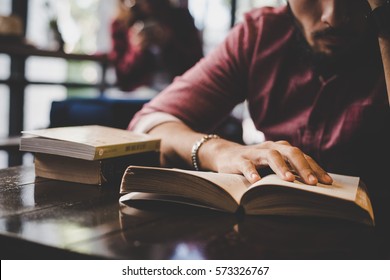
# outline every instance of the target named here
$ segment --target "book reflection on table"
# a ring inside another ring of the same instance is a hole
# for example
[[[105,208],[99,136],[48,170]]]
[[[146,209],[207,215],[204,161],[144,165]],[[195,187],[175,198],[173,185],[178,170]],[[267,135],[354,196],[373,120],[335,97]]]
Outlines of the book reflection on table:
[[[193,206],[157,201],[144,201],[141,203],[136,202],[134,203],[130,202],[131,206],[120,203],[120,218],[121,226],[125,239],[134,241],[136,240],[153,243],[166,242],[181,240],[200,240],[204,237],[231,230],[235,222],[235,217],[225,213],[212,211]]]
[[[374,229],[358,223],[325,218],[265,216],[253,216],[224,213],[187,205],[174,205],[170,202],[152,201],[126,201],[127,205],[120,203],[120,221],[123,237],[128,244],[155,248],[164,258],[173,252],[162,252],[163,250],[172,251],[176,244],[189,244],[196,247],[202,254],[202,258],[209,259],[365,259],[376,258],[377,246],[373,237]]]

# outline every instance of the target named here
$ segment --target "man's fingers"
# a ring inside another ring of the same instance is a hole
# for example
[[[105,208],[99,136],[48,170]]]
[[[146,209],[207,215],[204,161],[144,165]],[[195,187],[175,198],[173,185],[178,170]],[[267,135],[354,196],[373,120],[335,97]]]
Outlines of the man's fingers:
[[[254,152],[252,151],[247,155],[250,160],[254,163],[255,167],[269,166],[278,176],[284,180],[289,181],[293,181],[295,178],[285,161],[281,153],[276,150],[272,149],[259,149]]]
[[[314,171],[319,181],[320,182],[324,184],[332,184],[333,180],[326,171],[321,168],[310,156],[305,155],[306,160],[307,160]]]
[[[267,160],[268,164],[275,173],[281,178],[288,181],[294,181],[295,177],[289,168],[285,161],[283,157],[278,151],[274,150],[269,150],[267,154]]]
[[[288,142],[284,141],[275,142],[267,141],[267,142],[242,149],[239,158],[236,162],[233,172],[240,172],[252,183],[253,183],[261,179],[257,169],[261,167],[268,166],[282,179],[288,181],[294,181],[298,176],[305,184],[315,185],[319,182],[326,184],[331,184],[333,181],[331,177],[309,156],[305,154],[298,148],[290,145]]]
[[[259,180],[261,179],[261,178],[254,164],[251,160],[244,160],[240,165],[239,169],[240,169],[241,172],[250,183],[254,183]]]
[[[281,144],[275,144],[277,148],[295,171],[296,171],[303,181],[308,184],[313,185],[317,184],[319,180],[317,177],[317,174],[313,169],[311,165],[305,156],[305,154],[298,148],[293,146]]]

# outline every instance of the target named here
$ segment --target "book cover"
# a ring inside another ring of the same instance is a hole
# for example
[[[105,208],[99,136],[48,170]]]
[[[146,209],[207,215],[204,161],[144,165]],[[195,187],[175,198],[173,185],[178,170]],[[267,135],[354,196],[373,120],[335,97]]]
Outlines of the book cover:
[[[126,130],[96,125],[88,125],[84,126],[62,127],[27,131],[22,131],[23,135],[21,139],[20,146],[21,151],[44,153],[77,158],[88,160],[94,160],[110,158],[138,153],[152,151],[159,151],[160,147],[160,139],[154,138],[149,135]]]

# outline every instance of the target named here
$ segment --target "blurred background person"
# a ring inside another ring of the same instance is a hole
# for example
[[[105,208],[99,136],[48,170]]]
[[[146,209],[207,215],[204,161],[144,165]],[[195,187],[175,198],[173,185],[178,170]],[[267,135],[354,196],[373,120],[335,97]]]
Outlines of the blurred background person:
[[[184,8],[175,7],[167,0],[119,0],[118,11],[111,25],[112,48],[110,54],[110,60],[115,68],[118,89],[125,91],[131,91],[140,86],[147,86],[159,92],[170,84],[174,77],[182,74],[203,57],[202,43],[198,29],[194,26],[194,21],[188,10]]]

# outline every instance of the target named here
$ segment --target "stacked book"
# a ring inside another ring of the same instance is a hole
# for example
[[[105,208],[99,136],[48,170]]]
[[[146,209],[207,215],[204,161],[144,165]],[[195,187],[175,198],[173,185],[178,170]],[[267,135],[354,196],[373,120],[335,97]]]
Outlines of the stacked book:
[[[47,178],[80,183],[100,185],[120,182],[122,176],[127,167],[132,164],[154,166],[159,165],[160,139],[154,138],[149,135],[132,132],[127,130],[95,125],[88,125],[86,126],[80,126],[51,128],[28,131],[22,131],[23,135],[20,144],[20,150],[34,153],[35,159],[34,158],[36,176]]]

